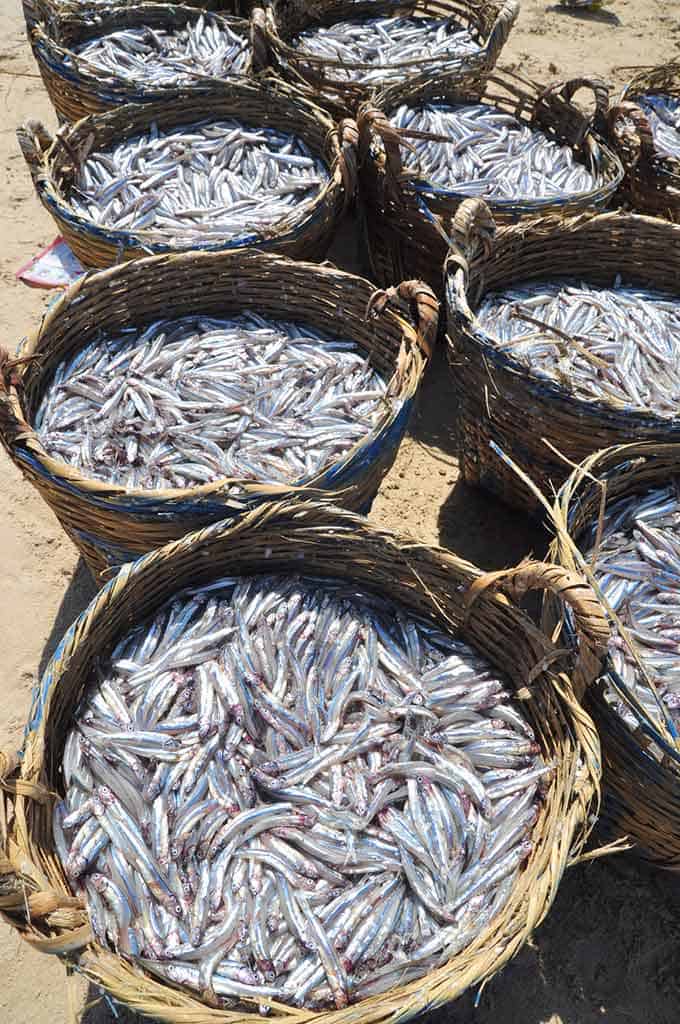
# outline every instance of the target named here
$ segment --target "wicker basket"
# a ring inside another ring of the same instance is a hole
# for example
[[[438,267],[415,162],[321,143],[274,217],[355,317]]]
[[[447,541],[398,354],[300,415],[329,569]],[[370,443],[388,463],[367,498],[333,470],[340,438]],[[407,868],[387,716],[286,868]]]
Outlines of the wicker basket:
[[[598,184],[591,192],[559,200],[549,199],[488,200],[498,223],[511,223],[549,213],[572,215],[584,209],[604,207],[620,185],[624,171],[618,158],[600,140],[594,129],[604,128],[609,96],[603,83],[579,79],[545,88],[507,70],[494,69],[483,90],[449,76],[430,81],[425,77],[402,88],[391,88],[373,105],[367,104],[359,109],[358,120],[360,135],[360,196],[372,274],[377,281],[390,281],[407,267],[441,293],[442,269],[451,233],[451,219],[464,196],[430,185],[402,167],[399,132],[390,125],[387,117],[403,103],[446,102],[487,102],[572,149],[576,157],[592,167]],[[572,102],[573,95],[583,87],[591,91],[595,100],[594,117],[587,117]]]
[[[115,31],[132,28],[179,29],[198,20],[204,13],[192,7],[146,2],[133,7],[124,5],[108,7],[97,12],[90,12],[86,18],[82,14],[58,13],[47,22],[36,24],[32,34],[33,50],[46,88],[60,121],[76,121],[87,115],[104,111],[127,103],[166,102],[214,87],[215,81],[204,75],[197,74],[195,81],[180,85],[151,85],[112,75],[108,79],[96,73],[80,60],[77,51],[87,41]],[[218,26],[225,25],[249,43],[250,54],[242,74],[246,76],[263,68],[266,58],[266,50],[257,22],[211,14],[211,21]]]
[[[252,308],[263,315],[298,321],[354,340],[367,354],[399,403],[377,431],[356,444],[345,456],[317,476],[299,482],[317,492],[328,492],[349,509],[367,510],[392,463],[403,436],[437,328],[437,303],[428,287],[410,281],[389,293],[376,293],[367,281],[326,266],[292,262],[283,258],[248,252],[228,254],[194,253],[150,258],[91,275],[72,286],[44,317],[38,331],[23,348],[21,366],[5,361],[4,386],[0,386],[0,438],[17,466],[41,494],[81,552],[95,576],[106,567],[117,565],[218,519],[246,511],[260,501],[297,490],[293,487],[225,480],[187,489],[133,490],[92,479],[45,451],[31,425],[46,387],[59,362],[89,343],[99,329],[112,330],[190,314],[228,315]],[[239,483],[244,496],[228,496],[227,484]],[[369,303],[376,315],[366,316]],[[416,328],[409,323],[411,310]]]
[[[308,89],[318,101],[337,116],[354,116],[360,103],[370,98],[375,90],[384,88],[389,80],[403,82],[413,77],[449,74],[463,75],[467,81],[481,82],[488,71],[494,67],[519,13],[519,0],[408,0],[338,0],[271,0],[265,11],[267,41],[272,63],[287,80]],[[329,26],[340,21],[392,15],[419,14],[429,17],[450,18],[468,30],[481,48],[478,54],[462,58],[432,58],[406,61],[393,65],[387,81],[369,86],[337,77],[343,66],[342,62],[311,55],[293,43],[295,38],[303,31],[315,25]]]
[[[636,853],[643,858],[665,868],[680,870],[680,746],[661,734],[657,725],[638,711],[639,728],[633,732],[605,699],[606,675],[588,689],[586,706],[595,721],[602,744],[604,797],[600,826],[603,837],[613,839],[627,835],[634,844]],[[645,492],[657,486],[667,486],[672,479],[680,477],[680,444],[634,443],[597,453],[572,474],[560,492],[555,507],[556,538],[551,548],[551,557],[571,570],[577,565],[588,571],[576,547],[590,528],[599,524],[604,504]],[[617,679],[617,698],[631,705],[625,685]],[[661,761],[649,751],[650,742],[666,754]]]
[[[342,1010],[319,1012],[272,1004],[271,1018],[301,1024],[365,1024],[407,1018],[442,1005],[492,975],[517,952],[551,907],[564,869],[581,848],[598,805],[599,747],[596,731],[576,699],[569,661],[516,605],[528,588],[561,594],[575,609],[583,643],[597,663],[608,636],[607,624],[588,586],[578,576],[542,563],[528,563],[492,581],[511,598],[492,593],[491,581],[449,552],[403,541],[356,516],[319,503],[280,503],[259,507],[242,520],[221,522],[177,541],[124,568],[93,601],[62,640],[37,692],[20,761],[5,757],[4,774],[0,763],[0,890],[4,915],[34,947],[60,955],[123,1003],[155,1019],[180,1024],[256,1024],[258,1012],[215,1010],[188,994],[168,988],[94,942],[81,902],[72,896],[53,847],[50,809],[61,784],[59,767],[67,729],[98,657],[110,651],[118,636],[139,618],[148,616],[180,587],[200,584],[225,575],[299,571],[302,557],[308,574],[341,577],[380,594],[462,636],[509,676],[546,757],[556,760],[556,768],[534,829],[534,849],[505,908],[463,953],[425,978]],[[584,662],[572,670],[580,678]]]
[[[320,109],[269,75],[256,82],[235,78],[210,92],[188,93],[171,101],[128,105],[100,114],[91,115],[72,125],[63,125],[52,138],[42,125],[31,121],[18,130],[19,142],[31,172],[38,197],[54,219],[60,232],[85,267],[103,267],[140,256],[178,250],[166,243],[146,244],[144,231],[130,232],[99,227],[73,209],[68,196],[75,169],[87,153],[147,131],[154,121],[162,131],[211,119],[236,118],[250,124],[273,127],[299,136],[329,169],[329,179],[312,204],[261,233],[251,232],[227,241],[186,244],[185,249],[218,250],[254,247],[305,259],[322,259],[330,245],[335,227],[353,196],[356,182],[356,125],[348,119],[337,126]]]
[[[680,158],[660,157],[656,151],[652,132],[647,117],[636,101],[643,94],[666,94],[680,99],[680,63],[670,63],[659,67],[642,69],[626,86],[618,103],[612,106],[609,115],[609,132],[612,146],[618,150],[626,170],[621,197],[635,210],[652,215],[664,217],[680,223]]]
[[[548,217],[493,233],[494,224],[488,208],[479,200],[469,200],[460,206],[453,225],[457,241],[447,261],[446,278],[448,347],[454,387],[460,406],[458,438],[462,473],[467,482],[488,489],[507,502],[534,514],[541,509],[534,495],[516,473],[490,447],[492,442],[529,476],[544,494],[552,495],[565,480],[574,465],[600,449],[635,440],[680,441],[680,421],[572,396],[565,386],[536,377],[513,358],[511,349],[499,350],[478,327],[473,313],[484,293],[535,279],[574,276],[602,287],[612,286],[618,273],[626,281],[678,293],[680,256],[680,227],[652,218],[621,212],[567,218]]]

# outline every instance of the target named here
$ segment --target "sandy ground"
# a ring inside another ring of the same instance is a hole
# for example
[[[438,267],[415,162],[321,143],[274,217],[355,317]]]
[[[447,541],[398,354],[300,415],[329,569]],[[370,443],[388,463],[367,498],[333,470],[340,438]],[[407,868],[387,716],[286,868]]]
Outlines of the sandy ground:
[[[647,871],[627,856],[577,867],[566,876],[550,916],[518,958],[485,988],[475,1009],[475,992],[432,1017],[431,1024],[645,1024],[672,1024],[679,1013],[680,887],[669,875]],[[4,670],[0,683],[0,750],[18,746],[32,689],[61,634],[94,592],[89,576],[49,511],[3,455],[0,461],[0,528],[1,558],[0,619],[6,624]],[[459,483],[451,438],[455,414],[443,358],[434,361],[411,432],[375,503],[372,518],[391,527],[409,530],[426,542],[445,544],[488,569],[509,565],[531,551],[542,554],[546,537],[512,513]],[[655,0],[617,0],[599,15],[577,16],[546,5],[540,0],[523,0],[522,14],[506,51],[506,62],[545,83],[586,73],[600,75],[619,89],[627,76],[624,66],[658,63],[678,57],[680,41],[679,5]],[[15,281],[15,270],[55,236],[51,222],[38,203],[14,138],[15,126],[28,117],[39,117],[53,125],[51,111],[24,37],[22,16],[16,0],[0,0],[0,200],[1,220],[0,271],[3,295],[0,305],[0,343],[12,349],[36,323],[50,294],[28,289]],[[68,1001],[62,965],[23,946],[8,927],[0,923],[0,1024],[61,1024],[78,1018],[90,1024],[110,1024],[116,1017],[103,1002],[82,1010],[98,996],[79,985]],[[334,259],[351,267],[359,257],[350,224],[334,251]]]

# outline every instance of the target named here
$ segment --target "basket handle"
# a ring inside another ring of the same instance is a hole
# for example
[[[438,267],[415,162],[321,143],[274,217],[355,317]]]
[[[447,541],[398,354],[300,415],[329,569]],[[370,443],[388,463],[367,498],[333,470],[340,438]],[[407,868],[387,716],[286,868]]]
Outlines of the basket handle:
[[[356,121],[350,118],[346,118],[339,122],[338,128],[340,151],[338,158],[338,166],[342,179],[344,191],[344,208],[346,209],[356,193],[358,174],[358,159],[359,129]]]
[[[487,589],[498,589],[517,604],[529,591],[539,591],[550,594],[570,609],[573,615],[575,630],[582,642],[578,658],[579,665],[583,667],[586,654],[583,647],[601,663],[607,651],[610,634],[610,628],[606,615],[593,590],[583,577],[560,566],[535,560],[527,560],[515,568],[483,574],[471,584],[465,599],[467,616],[474,601]]]
[[[649,162],[656,158],[653,134],[648,118],[640,106],[631,101],[625,100],[611,107],[608,116],[608,136],[629,169],[637,163],[641,158]]]
[[[498,14],[487,42],[487,67],[492,68],[497,62],[501,52],[507,41],[510,33],[519,14],[520,8],[519,0],[507,0]]]
[[[365,318],[380,315],[389,303],[407,307],[411,313],[417,333],[417,342],[428,360],[432,354],[437,335],[439,312],[439,303],[433,290],[420,280],[408,280],[395,287],[375,291],[370,297],[366,310]]]
[[[57,924],[49,919],[53,915],[60,918],[58,927],[65,930],[59,935],[49,938],[41,938],[35,932],[28,938],[33,946],[41,951],[59,955],[85,947],[93,939],[83,898],[58,892],[49,886],[45,877],[40,874],[26,874],[26,865],[15,855],[7,841],[7,835],[0,826],[0,880],[4,892],[2,912],[13,919],[20,930],[34,922],[48,919],[47,924]],[[39,784],[21,778],[18,755],[0,751],[0,824],[14,818],[17,802],[22,801],[48,806],[52,803],[53,795]]]
[[[452,274],[454,287],[449,291],[449,300],[457,313],[469,322],[472,318],[466,295],[467,291],[470,261],[481,251],[487,259],[492,255],[496,225],[489,206],[480,198],[469,198],[462,201],[456,210],[451,225],[452,244],[444,261],[444,277],[445,283]]]
[[[400,149],[401,139],[399,130],[393,127],[382,110],[370,103],[364,103],[359,106],[357,117],[357,122],[359,134],[359,158],[362,163],[367,159],[373,134],[379,135],[382,141],[385,152],[387,179],[395,188],[403,169]]]
[[[558,95],[567,103],[571,104],[576,93],[583,89],[587,89],[593,94],[595,102],[595,109],[591,122],[601,131],[606,131],[607,121],[609,113],[609,89],[603,80],[596,77],[579,76],[569,80],[556,82],[543,91],[536,102],[535,109],[544,97],[551,95]]]
[[[28,120],[16,130],[18,142],[25,160],[28,165],[34,184],[40,178],[44,170],[45,156],[53,141],[52,137],[40,120]]]
[[[33,435],[33,430],[24,418],[17,411],[18,405],[12,400],[11,391],[19,392],[21,388],[21,378],[15,373],[15,369],[36,357],[13,358],[6,349],[0,347],[0,437],[6,445],[15,445],[21,440]]]
[[[265,11],[261,6],[256,6],[252,9],[249,28],[249,35],[252,57],[252,68],[255,73],[262,71],[270,65],[270,58]]]

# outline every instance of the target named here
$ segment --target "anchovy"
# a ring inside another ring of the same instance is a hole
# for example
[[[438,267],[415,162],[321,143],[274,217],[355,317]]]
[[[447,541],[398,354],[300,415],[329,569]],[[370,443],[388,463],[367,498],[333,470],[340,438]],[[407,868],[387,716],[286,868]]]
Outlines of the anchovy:
[[[555,281],[542,281],[485,296],[476,314],[478,324],[495,346],[508,353],[537,377],[562,384],[577,397],[589,401],[600,401],[619,409],[644,410],[666,418],[676,417],[680,394],[680,347],[677,341],[680,324],[680,301],[673,295],[615,284],[613,288],[600,288],[566,279]]]
[[[34,425],[45,448],[91,477],[129,487],[159,488],[201,485],[224,477],[285,484],[313,478],[383,427],[391,412],[398,410],[400,401],[354,342],[332,337],[304,325],[266,320],[251,312],[228,320],[195,317],[159,321],[143,330],[127,329],[114,336],[100,335],[81,352],[76,364],[66,359],[57,369],[38,410]],[[166,655],[161,663],[157,658],[153,665],[165,700],[170,700],[182,677],[171,673],[182,664]],[[130,723],[115,693],[106,695],[113,716],[127,729]],[[160,695],[153,692],[147,713],[157,717]],[[200,730],[208,729],[209,707],[203,709]],[[236,483],[229,493],[240,493]]]
[[[675,483],[609,504],[597,552],[592,548],[594,534],[586,536],[583,552],[588,559],[596,556],[594,575],[603,595],[614,610],[627,636],[622,636],[618,623],[614,624],[609,653],[616,673],[631,693],[643,713],[664,732],[680,730],[680,672],[677,667],[680,654],[680,503]],[[640,725],[640,717],[619,689],[605,675],[604,692],[609,702],[632,730]],[[648,749],[660,759],[662,752],[652,743]]]
[[[68,54],[64,62],[101,79],[121,79],[148,86],[178,85],[188,83],[197,78],[211,77],[218,79],[230,74],[245,72],[249,54],[249,46],[246,38],[232,29],[227,21],[214,15],[202,13],[193,24],[189,22],[183,27],[170,30],[145,26],[115,31],[90,40],[74,49],[75,60]]]
[[[680,99],[671,96],[660,94],[644,94],[635,98],[635,102],[646,114],[653,137],[655,150],[660,157],[680,158]]]
[[[342,81],[356,81],[368,85],[383,84],[400,81],[404,74],[403,63],[425,61],[430,68],[438,62],[449,67],[452,61],[463,66],[466,59],[480,53],[481,47],[468,30],[459,25],[451,18],[439,18],[406,16],[402,17],[364,18],[336,22],[329,26],[314,26],[304,30],[290,43],[301,54],[338,62],[338,66],[329,67],[328,78]]]
[[[75,892],[85,898],[96,940],[219,1008],[256,1005],[265,1013],[272,999],[295,1006],[338,1008],[426,973],[468,945],[505,904],[531,851],[540,798],[554,770],[545,760],[506,683],[486,660],[455,638],[443,635],[389,602],[340,581],[293,576],[229,577],[179,592],[147,621],[135,627],[96,668],[66,739],[64,758],[65,797],[54,809],[55,848]],[[445,727],[458,700],[464,701],[464,726]],[[305,712],[313,702],[319,729],[310,729]]]
[[[163,131],[155,125],[145,134],[129,137],[107,150],[90,152],[78,169],[69,196],[76,214],[97,226],[139,234],[146,244],[163,243],[179,247],[204,242],[215,242],[272,229],[276,225],[310,209],[330,178],[326,164],[297,136],[268,127],[255,127],[236,120],[207,121]]]
[[[459,195],[478,196],[498,200],[557,198],[591,192],[598,183],[589,170],[575,159],[572,150],[549,139],[539,130],[523,124],[512,115],[487,104],[458,104],[430,103],[418,107],[400,106],[389,119],[395,127],[404,131],[409,148],[402,148],[404,167],[424,181],[424,188],[439,192],[449,190]],[[409,137],[414,132],[429,134],[430,138]]]

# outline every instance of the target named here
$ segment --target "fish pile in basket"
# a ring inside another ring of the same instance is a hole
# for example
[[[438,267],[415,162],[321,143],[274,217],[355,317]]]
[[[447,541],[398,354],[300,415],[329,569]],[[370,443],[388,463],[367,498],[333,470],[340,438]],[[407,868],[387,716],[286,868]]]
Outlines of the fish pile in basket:
[[[161,977],[229,1007],[241,1000],[277,1000],[311,1008],[338,1007],[418,978],[464,949],[503,906],[528,855],[542,789],[554,769],[541,758],[534,734],[511,700],[508,686],[489,663],[466,646],[389,602],[334,580],[275,576],[224,579],[180,593],[120,641],[91,682],[66,743],[63,766],[66,795],[53,812],[57,850],[74,888],[84,894],[97,939]]]
[[[390,118],[391,125],[404,131],[407,144],[403,149],[404,167],[441,189],[449,189],[460,194],[498,199],[537,198],[555,197],[591,192],[597,181],[586,167],[574,160],[572,149],[548,139],[544,133],[521,123],[513,116],[486,103],[464,104],[429,103],[420,107],[400,106]],[[424,137],[409,138],[410,133],[423,133]]]
[[[636,729],[640,722],[640,711],[658,725],[662,733],[670,727],[670,735],[677,735],[680,725],[680,667],[678,661],[678,646],[680,639],[680,497],[676,483],[626,498],[609,505],[602,527],[598,522],[593,526],[583,554],[594,561],[594,575],[605,598],[618,619],[610,645],[610,655],[616,675],[633,696],[633,701],[622,700],[610,682],[606,690],[606,697],[631,728]],[[649,748],[660,760],[664,753],[652,743]]]
[[[486,295],[476,314],[477,322],[493,344],[510,354],[536,377],[566,385],[575,396],[591,401],[603,401],[614,407],[649,411],[661,417],[676,418],[680,398],[680,369],[678,365],[678,338],[680,334],[680,300],[675,296],[645,289],[628,287],[598,288],[573,280],[541,281]]]
[[[109,33],[86,42],[77,47],[75,52],[80,70],[96,75],[100,79],[121,78],[136,82],[143,81],[147,85],[182,85],[204,77],[219,78],[227,74],[245,71],[249,57],[249,40],[231,29],[226,21],[201,14],[195,22],[178,29],[155,28],[148,26],[137,28],[130,27]],[[68,56],[65,62],[67,66],[73,61]]]
[[[649,94],[640,96],[636,98],[637,105],[642,108],[647,117],[650,128],[652,132],[655,149],[660,157],[667,157],[680,158],[680,99],[670,96]]]
[[[190,317],[155,322],[143,330],[132,328],[98,338],[58,367],[36,415],[35,427],[45,448],[91,477],[133,488],[191,487],[226,477],[284,484],[316,476],[380,426],[400,402],[388,393],[388,386],[354,342],[330,337],[303,325],[269,320],[251,312],[229,319]]]
[[[322,160],[312,154],[304,142],[290,133],[266,127],[253,127],[234,119],[204,122],[164,131],[153,124],[147,134],[128,138],[106,151],[91,152],[81,166],[69,196],[75,211],[98,226],[142,233],[148,242],[159,241],[175,244],[234,238],[248,229],[263,230],[312,205],[328,179],[328,171]]]
[[[330,26],[314,26],[306,29],[294,39],[292,45],[302,53],[339,62],[338,66],[333,68],[333,77],[338,80],[357,81],[367,85],[401,80],[403,76],[403,62],[426,60],[461,58],[479,53],[480,47],[468,30],[457,25],[452,19],[404,16],[371,18],[337,22]]]

